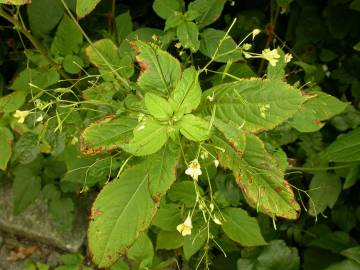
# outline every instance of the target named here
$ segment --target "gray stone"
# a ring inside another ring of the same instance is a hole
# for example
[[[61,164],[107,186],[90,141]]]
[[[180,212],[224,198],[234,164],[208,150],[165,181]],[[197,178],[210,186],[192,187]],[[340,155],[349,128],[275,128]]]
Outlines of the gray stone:
[[[76,216],[74,227],[71,232],[63,232],[58,230],[53,222],[51,215],[48,210],[47,203],[39,198],[19,215],[13,215],[13,195],[11,189],[8,185],[0,185],[0,230],[6,231],[50,245],[51,245],[70,252],[77,252],[84,241],[86,233],[86,217],[80,214]]]

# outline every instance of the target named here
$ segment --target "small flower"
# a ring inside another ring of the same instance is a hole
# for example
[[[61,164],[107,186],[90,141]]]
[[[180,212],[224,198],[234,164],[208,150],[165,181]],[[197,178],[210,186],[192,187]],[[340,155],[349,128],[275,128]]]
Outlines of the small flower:
[[[252,56],[250,53],[249,53],[245,51],[243,51],[243,53],[244,57],[248,59],[253,57]]]
[[[210,101],[208,102],[213,102],[214,100],[214,91],[211,96],[209,96],[211,95],[207,96],[207,99]]]
[[[215,223],[219,225],[222,225],[222,222],[217,218],[215,214],[214,215],[213,219],[214,223]]]
[[[209,207],[211,212],[214,210],[214,204],[212,203],[210,203]]]
[[[179,224],[176,228],[181,234],[182,236],[191,235],[192,223],[190,213],[189,213],[187,217],[183,223]]]
[[[264,49],[262,52],[262,57],[267,60],[269,61],[270,65],[275,66],[276,66],[277,63],[280,57],[279,53],[278,55],[277,49],[269,50],[271,49]]]
[[[18,118],[18,121],[16,122],[20,123],[24,123],[25,119],[30,113],[31,112],[27,111],[16,110],[16,111],[13,115],[13,117]]]
[[[252,47],[252,45],[248,43],[244,43],[246,44],[243,44],[242,49],[246,51],[250,50]]]
[[[284,57],[284,59],[285,63],[289,63],[292,59],[293,57],[290,53],[286,53]]]
[[[196,181],[198,180],[198,176],[202,174],[202,172],[200,166],[200,165],[197,159],[193,159],[195,160],[191,161],[188,167],[185,172],[185,174],[189,175]]]
[[[254,41],[254,38],[262,31],[259,29],[254,29],[252,32],[252,38]]]
[[[178,49],[180,49],[182,45],[180,42],[177,42],[174,46]]]
[[[43,121],[44,118],[43,115],[40,115],[40,116],[36,118],[36,122],[39,122]]]

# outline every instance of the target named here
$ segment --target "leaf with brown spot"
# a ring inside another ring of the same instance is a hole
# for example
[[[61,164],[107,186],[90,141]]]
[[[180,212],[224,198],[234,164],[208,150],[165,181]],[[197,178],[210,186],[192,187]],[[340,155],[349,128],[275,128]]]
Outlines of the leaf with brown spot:
[[[246,134],[246,146],[243,158],[240,160],[238,169],[234,170],[234,175],[237,183],[241,189],[245,198],[251,206],[264,213],[272,217],[281,217],[289,219],[297,219],[300,211],[300,207],[296,200],[293,192],[289,184],[284,179],[284,173],[279,167],[276,161],[265,149],[262,141],[257,136],[250,134]]]
[[[169,95],[180,78],[181,76],[181,69],[180,62],[170,54],[162,49],[158,46],[152,43],[148,43],[138,40],[132,42],[132,46],[138,53],[136,60],[141,68],[141,73],[138,79],[138,85],[146,92],[151,92],[155,94],[162,95]]]
[[[126,116],[123,116],[116,118],[113,116],[108,116],[92,124],[83,131],[80,137],[81,149],[81,153],[89,155],[94,155],[115,149],[120,147],[125,144],[129,141],[133,134],[132,132],[138,123],[137,120]]]

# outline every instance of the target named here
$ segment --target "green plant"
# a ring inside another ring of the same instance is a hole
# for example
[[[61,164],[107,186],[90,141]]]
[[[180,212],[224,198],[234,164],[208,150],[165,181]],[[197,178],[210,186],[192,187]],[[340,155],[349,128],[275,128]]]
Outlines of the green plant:
[[[51,17],[45,26],[36,16],[44,7],[44,0],[28,5],[27,14],[32,34],[28,32],[19,7],[1,5],[0,15],[11,23],[17,31],[28,39],[36,50],[25,49],[25,65],[8,88],[15,91],[0,98],[1,124],[0,147],[5,150],[0,159],[0,168],[5,170],[10,160],[11,173],[14,177],[15,211],[19,212],[42,193],[47,200],[54,217],[61,229],[71,228],[72,220],[64,217],[75,212],[74,201],[80,199],[75,194],[86,194],[99,187],[100,191],[91,209],[88,237],[88,245],[92,260],[98,267],[109,267],[118,261],[119,268],[163,269],[177,262],[176,253],[170,252],[182,248],[182,259],[195,262],[195,269],[202,264],[209,268],[217,251],[225,256],[239,250],[238,246],[260,248],[244,249],[237,263],[237,268],[264,269],[273,263],[280,269],[281,263],[287,264],[288,269],[298,269],[300,262],[297,251],[274,237],[273,229],[284,231],[298,243],[308,242],[301,234],[306,218],[297,225],[286,221],[299,219],[301,206],[311,216],[317,216],[334,207],[342,188],[348,189],[356,184],[360,159],[358,150],[359,122],[349,123],[348,114],[357,114],[357,109],[346,101],[346,93],[330,95],[321,89],[328,75],[314,54],[297,55],[297,51],[320,41],[302,28],[288,29],[288,40],[295,39],[293,49],[289,49],[274,32],[281,10],[287,11],[292,1],[271,1],[271,19],[266,28],[262,26],[260,15],[242,14],[231,20],[224,16],[223,30],[212,28],[227,4],[225,0],[196,0],[188,4],[177,0],[155,0],[152,7],[157,15],[164,20],[164,30],[141,27],[133,31],[133,21],[128,11],[115,17],[116,1],[112,2],[107,31],[102,25],[93,36],[97,40],[92,42],[75,17],[94,23],[88,15],[96,8],[102,9],[100,1],[55,1],[48,7]],[[351,239],[340,233],[331,233],[323,228],[320,239],[311,242],[310,246],[324,248],[326,241],[343,243],[343,249],[334,251],[354,260]],[[351,87],[351,95],[357,97],[358,78],[338,67],[334,72],[343,88]],[[324,145],[322,130],[329,123],[338,130],[355,129],[336,139],[329,131]],[[323,48],[319,54],[320,61],[327,63],[337,59],[337,54]],[[301,177],[292,174],[299,171],[307,172],[303,179],[309,178],[309,185],[300,182]],[[339,204],[340,210],[333,209],[335,223],[340,223],[342,208]],[[289,165],[290,156],[303,163],[301,168]],[[327,5],[327,14],[332,14],[335,3]],[[329,27],[339,35],[333,22],[329,19]],[[169,254],[160,256],[156,250],[168,250]],[[282,45],[269,49],[275,39]],[[8,1],[12,4],[26,4],[27,1]],[[296,16],[305,16],[294,5]],[[344,6],[345,11],[356,6],[356,1],[349,6]],[[273,259],[278,250],[284,255]],[[265,48],[258,54],[258,43]],[[307,3],[308,11],[316,4]],[[252,70],[257,66],[259,76]],[[349,260],[342,264],[356,264]],[[266,33],[266,42],[260,38]],[[316,15],[308,17],[316,21]],[[34,192],[26,192],[31,186]]]

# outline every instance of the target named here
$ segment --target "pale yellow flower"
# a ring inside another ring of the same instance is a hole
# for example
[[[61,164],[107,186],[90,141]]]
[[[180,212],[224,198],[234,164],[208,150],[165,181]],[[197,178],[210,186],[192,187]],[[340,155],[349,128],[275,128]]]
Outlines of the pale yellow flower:
[[[185,174],[190,175],[194,180],[198,180],[198,176],[202,174],[201,168],[199,163],[197,159],[193,159],[195,160],[191,161],[188,167],[185,172]]]
[[[191,235],[192,225],[192,223],[190,213],[189,213],[187,217],[183,223],[179,224],[176,228],[181,234],[182,236]]]
[[[277,51],[277,49],[269,50],[271,49],[264,49],[262,52],[262,57],[268,61],[269,61],[270,65],[275,66],[276,66],[277,63],[280,57],[280,56]]]
[[[254,38],[262,31],[259,29],[254,29],[252,32],[252,38],[254,41]]]
[[[18,121],[16,122],[20,123],[24,123],[25,119],[30,113],[31,112],[27,111],[16,110],[16,111],[13,115],[13,117],[18,118]]]
[[[217,168],[219,165],[219,160],[215,159],[214,162],[215,167]]]
[[[286,53],[284,57],[284,59],[285,63],[289,63],[292,59],[293,57],[290,53]]]
[[[214,218],[213,219],[214,223],[219,224],[217,225],[222,225],[222,222],[217,218],[215,214],[214,213]]]

